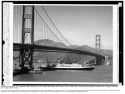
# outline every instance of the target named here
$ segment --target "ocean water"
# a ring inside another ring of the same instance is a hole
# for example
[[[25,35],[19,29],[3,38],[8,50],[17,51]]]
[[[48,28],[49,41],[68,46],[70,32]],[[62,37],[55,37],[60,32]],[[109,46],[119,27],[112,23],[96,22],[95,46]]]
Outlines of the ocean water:
[[[94,67],[96,68],[92,71],[88,71],[76,70],[77,71],[73,70],[61,70],[49,71],[45,71],[41,73],[36,74],[36,73],[27,74],[23,74],[17,75],[13,77],[14,82],[20,81],[19,82],[23,81],[30,82],[28,81],[33,82],[112,82],[113,77],[112,66],[113,65],[99,65]],[[40,66],[40,64],[35,64],[34,67]]]

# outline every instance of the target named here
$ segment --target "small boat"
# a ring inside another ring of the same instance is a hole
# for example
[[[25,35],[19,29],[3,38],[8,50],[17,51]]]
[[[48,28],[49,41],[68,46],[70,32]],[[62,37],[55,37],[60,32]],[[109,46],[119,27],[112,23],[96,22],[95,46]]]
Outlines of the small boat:
[[[72,63],[70,64],[58,63],[54,66],[49,66],[49,65],[46,67],[44,67],[40,66],[39,68],[43,70],[93,70],[94,68],[95,67],[89,64],[83,65],[84,64],[73,63],[75,64]]]

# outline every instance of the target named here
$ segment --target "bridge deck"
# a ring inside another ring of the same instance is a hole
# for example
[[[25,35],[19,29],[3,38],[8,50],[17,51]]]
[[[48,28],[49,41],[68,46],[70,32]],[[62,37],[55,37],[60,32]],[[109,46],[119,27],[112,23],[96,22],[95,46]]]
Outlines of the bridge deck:
[[[39,51],[52,52],[58,52],[71,53],[81,54],[86,55],[95,56],[99,56],[103,58],[105,57],[103,56],[102,55],[91,52],[79,50],[67,48],[62,48],[56,47],[46,46],[36,45],[32,45],[33,51]],[[25,45],[18,43],[13,43],[13,51],[20,51],[21,46],[22,47],[26,48],[24,47],[31,46],[30,44],[23,44]]]

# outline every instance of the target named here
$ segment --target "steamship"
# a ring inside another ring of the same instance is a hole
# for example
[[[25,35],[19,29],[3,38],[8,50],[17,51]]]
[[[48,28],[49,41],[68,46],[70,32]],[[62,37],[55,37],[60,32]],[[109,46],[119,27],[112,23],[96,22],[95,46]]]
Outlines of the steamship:
[[[38,67],[43,70],[94,70],[94,66],[93,66],[89,64],[84,65],[84,64],[73,63],[69,64],[62,63],[58,63],[54,66],[49,66],[51,65],[43,66]]]

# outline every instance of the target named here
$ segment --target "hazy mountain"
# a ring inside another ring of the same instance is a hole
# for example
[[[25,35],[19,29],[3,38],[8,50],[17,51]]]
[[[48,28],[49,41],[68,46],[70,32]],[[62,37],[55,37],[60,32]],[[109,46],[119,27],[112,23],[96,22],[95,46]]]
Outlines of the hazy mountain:
[[[71,45],[67,47],[74,49],[79,47],[81,46],[75,45]]]
[[[87,46],[88,45],[83,45],[85,46],[80,46],[74,49],[76,49],[86,51],[92,52],[95,53],[100,54],[106,56],[104,55],[111,56],[113,55],[113,51],[108,49],[101,49],[101,50]]]
[[[43,39],[45,40],[38,40],[33,43],[36,45],[45,45],[46,46],[52,44],[50,45],[55,45],[55,42],[51,40],[47,39]]]
[[[91,58],[91,56],[81,55],[80,54],[68,53],[52,52],[44,52],[40,51],[38,52],[34,52],[33,59],[34,57],[34,62],[43,61],[43,62],[47,62],[47,61],[56,63],[60,58],[63,62],[82,62],[84,57],[86,59]],[[113,52],[112,50],[104,49],[101,50],[101,51],[94,48],[90,47],[86,45],[81,46],[75,45],[66,46],[66,45],[62,43],[56,42],[53,41],[48,39],[43,39],[45,40],[38,40],[34,42],[36,46],[37,45],[41,45],[48,46],[57,47],[68,48],[80,50],[87,51],[100,54],[105,56],[105,55],[109,56],[112,61]],[[14,55],[13,53],[14,59],[15,59],[19,57],[19,52],[14,51]]]
[[[39,45],[47,46],[58,47],[62,47],[64,48],[68,47],[64,44],[59,42],[55,42],[51,40],[47,39],[43,39],[45,40],[38,40],[34,42],[34,44]]]

